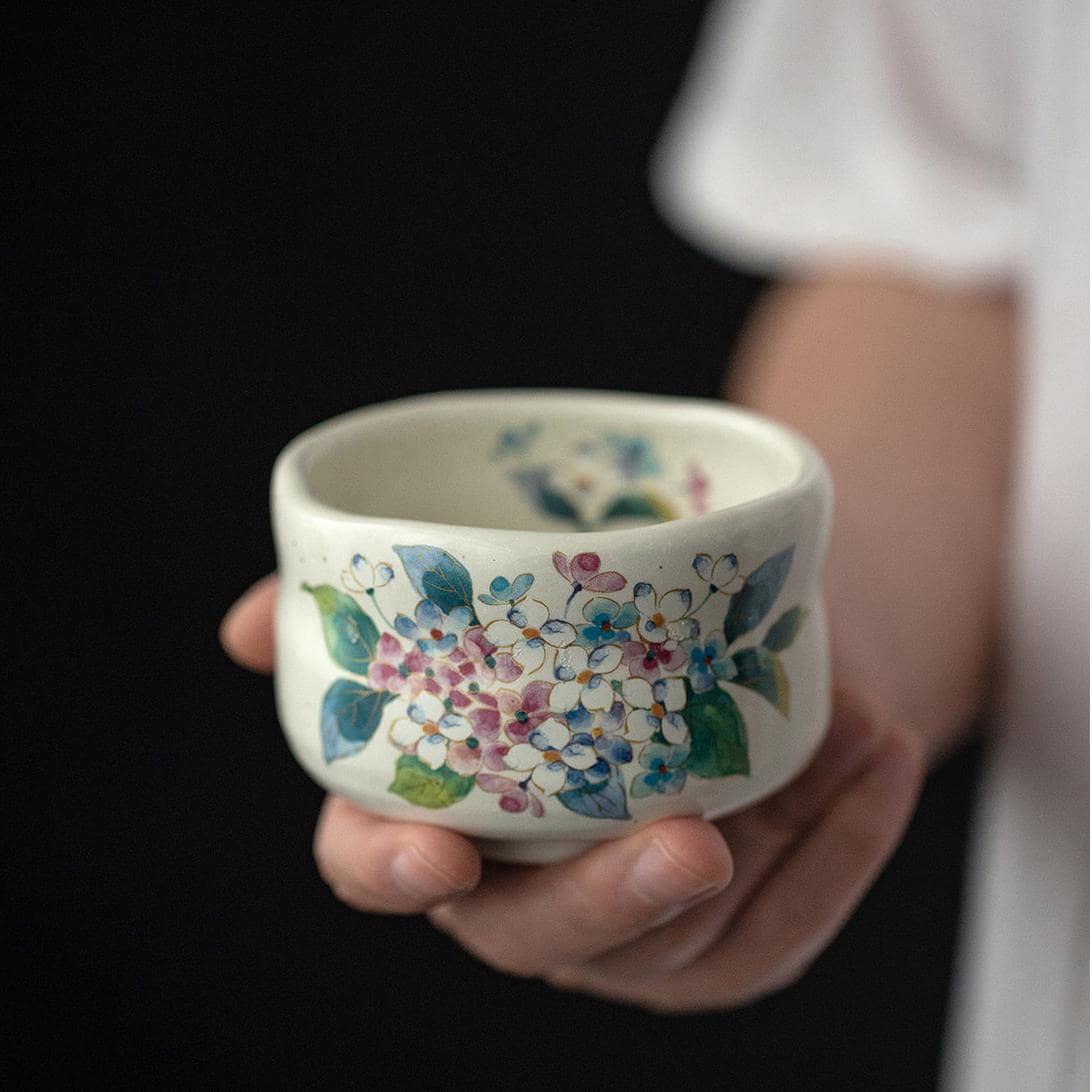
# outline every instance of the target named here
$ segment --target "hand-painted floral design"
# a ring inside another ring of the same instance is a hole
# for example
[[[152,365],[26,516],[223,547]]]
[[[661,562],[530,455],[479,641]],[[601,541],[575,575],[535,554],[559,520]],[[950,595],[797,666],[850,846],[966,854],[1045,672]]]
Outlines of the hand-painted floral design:
[[[557,719],[549,718],[528,735],[528,742],[517,744],[510,749],[506,757],[508,767],[529,776],[536,786],[546,794],[553,795],[565,788],[570,771],[586,771],[599,761],[592,736],[584,734],[574,734],[568,726]]]
[[[443,655],[452,652],[472,620],[473,614],[470,608],[459,606],[446,615],[436,604],[429,600],[423,600],[417,604],[413,621],[404,615],[396,615],[395,627],[400,635],[416,642],[421,651],[433,655]]]
[[[592,551],[553,552],[554,588],[542,573],[492,577],[487,591],[475,596],[472,577],[460,561],[434,546],[394,546],[408,579],[400,581],[389,564],[371,562],[357,553],[341,574],[341,587],[303,585],[316,602],[329,655],[349,676],[333,680],[322,701],[319,729],[327,762],[345,761],[364,749],[384,721],[396,755],[390,791],[421,807],[451,807],[476,789],[495,797],[502,812],[541,818],[549,805],[594,818],[628,820],[630,800],[684,791],[688,779],[745,776],[750,772],[744,717],[733,696],[741,686],[758,694],[788,719],[791,689],[781,654],[791,646],[807,614],[797,606],[776,615],[759,642],[748,638],[773,612],[792,564],[792,545],[743,574],[736,554],[700,554],[691,562],[700,586],[659,588],[644,580],[634,583]],[[614,452],[636,475],[648,469],[649,449],[627,442]],[[378,600],[380,591],[399,598],[391,623]],[[410,587],[420,598],[406,601]]]
[[[582,530],[598,529],[621,520],[637,520],[644,523],[661,522],[699,513],[708,509],[708,477],[693,462],[687,467],[685,480],[677,484],[667,473],[650,436],[628,435],[608,430],[558,446],[540,439],[541,429],[531,425],[523,427],[506,426],[500,433],[493,456],[510,464],[509,476],[529,502],[543,515]]]
[[[483,593],[478,596],[479,601],[490,606],[514,606],[526,596],[534,582],[534,575],[525,573],[517,576],[511,582],[502,576],[495,577],[490,584],[488,593]]]
[[[582,613],[587,623],[578,627],[577,642],[587,648],[598,646],[608,642],[627,642],[632,638],[629,629],[638,619],[637,607],[631,602],[621,604],[614,600],[603,597],[596,597],[585,603]]]
[[[639,762],[646,772],[636,776],[631,787],[632,796],[640,798],[655,793],[672,794],[682,791],[687,778],[686,763],[690,755],[690,747],[674,744],[650,744],[641,751]]]
[[[714,632],[707,637],[699,640],[691,640],[684,642],[681,648],[686,657],[686,671],[693,690],[699,694],[711,689],[720,681],[730,682],[739,673],[736,665],[727,655],[727,647],[722,634]]]
[[[626,718],[625,738],[635,741],[646,741],[659,732],[667,742],[675,744],[681,743],[687,738],[688,728],[681,712],[685,707],[687,700],[686,686],[681,678],[661,679],[652,684],[641,678],[631,678],[622,683],[622,697],[632,710]]]
[[[566,622],[549,618],[549,609],[542,601],[528,600],[510,609],[505,618],[494,621],[485,628],[485,637],[499,648],[509,648],[514,660],[525,670],[533,672],[541,668],[546,656],[546,647],[561,648],[570,644],[575,640],[576,632],[573,626]]]
[[[408,707],[407,716],[395,721],[391,728],[391,739],[401,749],[413,753],[432,769],[438,769],[447,762],[449,745],[471,739],[473,735],[472,723],[465,716],[447,711],[445,704],[432,694],[423,691]]]
[[[553,688],[550,697],[550,707],[553,711],[566,713],[580,705],[592,711],[609,709],[614,702],[614,694],[609,677],[623,661],[622,651],[617,646],[603,645],[589,652],[576,646],[560,651],[556,657],[555,676],[559,681]]]

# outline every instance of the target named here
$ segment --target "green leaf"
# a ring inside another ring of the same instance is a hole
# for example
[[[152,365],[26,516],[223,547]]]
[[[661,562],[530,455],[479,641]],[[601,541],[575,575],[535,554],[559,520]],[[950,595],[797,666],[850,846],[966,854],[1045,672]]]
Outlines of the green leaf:
[[[806,619],[809,612],[798,606],[790,609],[771,625],[763,642],[764,647],[773,652],[783,651],[792,645],[800,628]]]
[[[579,512],[567,498],[551,485],[549,471],[544,467],[534,467],[514,472],[512,478],[538,508],[545,514],[582,526],[583,522]]]
[[[618,767],[612,765],[610,776],[604,781],[595,785],[587,784],[579,788],[558,793],[557,798],[562,805],[572,812],[593,818],[624,820],[632,818],[628,811],[624,782]]]
[[[329,687],[323,699],[321,710],[320,726],[324,755],[327,764],[360,751],[372,737],[382,718],[384,708],[394,697],[392,693],[372,691],[354,680],[338,679]]]
[[[448,807],[466,796],[475,785],[475,778],[471,776],[461,776],[444,766],[434,771],[414,755],[402,755],[397,759],[394,779],[388,790],[402,797],[412,804],[433,809]]]
[[[695,777],[714,778],[736,774],[749,775],[750,769],[745,723],[736,702],[725,691],[715,688],[703,693],[694,693],[687,681],[688,698],[684,714],[691,736],[691,751],[685,767]]]
[[[401,560],[411,584],[423,598],[431,600],[445,613],[450,613],[455,607],[466,606],[474,615],[472,583],[467,569],[451,555],[439,548],[432,546],[397,546],[393,547]]]
[[[320,611],[326,645],[331,657],[344,668],[360,675],[365,675],[374,657],[379,635],[376,625],[350,596],[329,585],[314,586],[304,583],[302,589],[312,595]]]
[[[739,673],[731,682],[748,688],[762,695],[788,719],[790,712],[790,685],[779,656],[762,647],[742,649],[731,657]]]
[[[676,518],[676,513],[667,501],[652,493],[622,494],[615,498],[602,513],[599,519],[603,522],[623,518],[647,518],[662,523]]]
[[[724,625],[725,639],[729,645],[741,636],[758,626],[774,604],[787,576],[796,546],[790,547],[766,560],[748,576],[742,589],[731,597]]]

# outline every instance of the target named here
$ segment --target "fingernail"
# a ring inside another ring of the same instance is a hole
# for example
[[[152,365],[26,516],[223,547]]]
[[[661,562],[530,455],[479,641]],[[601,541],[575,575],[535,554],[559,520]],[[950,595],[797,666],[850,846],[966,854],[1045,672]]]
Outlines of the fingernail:
[[[679,909],[717,890],[722,884],[699,875],[682,865],[658,837],[643,850],[630,870],[628,881],[631,890],[652,906]]]
[[[414,846],[408,846],[400,851],[391,862],[390,873],[396,885],[412,897],[424,900],[431,900],[450,895],[458,889],[459,885],[443,869],[427,858]]]

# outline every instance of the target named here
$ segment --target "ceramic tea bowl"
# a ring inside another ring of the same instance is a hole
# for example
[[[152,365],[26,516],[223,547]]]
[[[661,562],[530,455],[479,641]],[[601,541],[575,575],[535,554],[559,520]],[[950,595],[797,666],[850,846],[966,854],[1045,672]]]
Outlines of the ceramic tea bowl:
[[[720,817],[773,792],[806,765],[826,730],[830,711],[828,649],[819,584],[831,517],[831,479],[817,452],[800,437],[764,418],[720,403],[600,392],[513,390],[432,395],[379,405],[339,417],[299,436],[280,455],[273,473],[272,506],[281,583],[277,615],[276,691],[280,720],[296,758],[318,783],[376,813],[438,823],[472,836],[489,857],[520,862],[554,861],[668,815]]]

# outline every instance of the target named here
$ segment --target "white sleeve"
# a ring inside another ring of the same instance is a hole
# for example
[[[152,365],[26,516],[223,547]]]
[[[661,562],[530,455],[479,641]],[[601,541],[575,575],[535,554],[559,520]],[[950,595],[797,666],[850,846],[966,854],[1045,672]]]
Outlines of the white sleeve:
[[[1023,248],[1020,200],[1020,83],[1018,73],[1020,0],[968,0],[915,3],[909,0],[723,0],[710,11],[684,84],[653,158],[651,180],[654,195],[666,219],[696,246],[726,261],[775,272],[807,266],[866,262],[953,281],[978,283],[1008,278],[1018,269]]]

